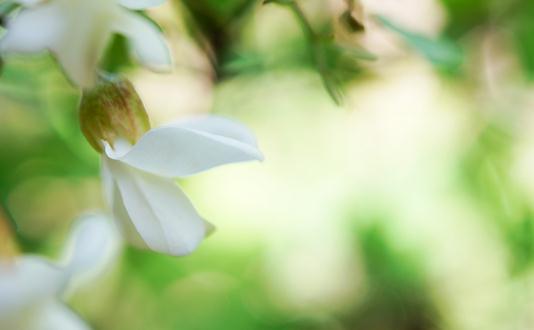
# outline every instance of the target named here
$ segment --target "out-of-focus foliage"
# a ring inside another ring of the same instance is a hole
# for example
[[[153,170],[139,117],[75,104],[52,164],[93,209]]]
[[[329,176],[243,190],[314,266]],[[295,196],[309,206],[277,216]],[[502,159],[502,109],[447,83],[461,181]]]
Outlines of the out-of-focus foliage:
[[[184,187],[201,214],[218,228],[191,256],[177,259],[129,247],[106,277],[69,301],[95,329],[284,329],[411,330],[415,329],[488,330],[533,329],[534,199],[534,126],[532,86],[534,71],[534,3],[530,1],[474,1],[452,0],[361,1],[363,30],[346,28],[347,1],[300,0],[296,12],[293,1],[209,0],[174,0],[146,14],[160,24],[176,57],[175,72],[156,76],[135,66],[128,56],[126,40],[118,35],[109,46],[101,66],[104,70],[126,74],[138,89],[154,126],[185,115],[211,112],[241,120],[255,131],[267,161],[230,167],[189,178]],[[101,195],[98,156],[83,138],[78,121],[79,93],[68,84],[52,55],[4,58],[0,88],[0,253],[28,252],[56,256],[71,221],[82,211],[105,208]]]
[[[451,71],[457,70],[461,64],[463,59],[461,51],[457,45],[446,39],[438,40],[433,40],[427,37],[406,30],[390,21],[384,17],[378,17],[379,21],[386,27],[392,31],[399,34],[405,41],[433,64],[439,68]]]
[[[446,32],[456,39],[464,37],[481,29],[488,29],[497,28],[508,32],[515,46],[515,50],[519,56],[524,67],[525,73],[531,80],[534,74],[534,42],[532,38],[534,31],[534,23],[532,19],[534,12],[534,5],[531,1],[523,0],[497,1],[499,0],[484,1],[482,0],[471,1],[453,0],[442,0],[450,16]]]
[[[480,134],[473,145],[466,154],[461,170],[461,180],[476,203],[480,204],[488,213],[490,224],[496,227],[508,249],[511,271],[515,274],[520,273],[529,268],[534,261],[534,220],[532,212],[532,207],[520,191],[510,175],[513,163],[511,152],[512,152],[513,137],[511,132],[507,132],[505,128],[494,125],[488,125]]]
[[[363,297],[361,302],[355,310],[348,312],[343,321],[348,329],[356,324],[365,329],[439,329],[441,322],[437,309],[420,263],[414,255],[404,252],[399,252],[393,245],[389,236],[380,220],[376,220],[374,224],[360,231],[356,236],[362,256],[368,282],[366,283],[367,291]]]

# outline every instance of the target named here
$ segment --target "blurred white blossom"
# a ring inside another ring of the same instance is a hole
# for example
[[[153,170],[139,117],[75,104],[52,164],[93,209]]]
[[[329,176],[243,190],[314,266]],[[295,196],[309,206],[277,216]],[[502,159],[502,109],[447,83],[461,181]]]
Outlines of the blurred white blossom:
[[[177,256],[191,253],[199,244],[211,227],[198,214],[188,199],[175,183],[172,178],[188,176],[222,164],[263,159],[253,135],[246,127],[224,118],[213,116],[206,116],[168,125],[148,131],[132,146],[124,140],[115,140],[113,149],[106,141],[102,172],[107,199],[124,234],[131,243],[139,247],[146,247],[159,252]]]
[[[45,50],[51,51],[61,64],[66,73],[75,84],[81,87],[90,87],[94,83],[97,66],[113,34],[121,34],[128,38],[134,55],[146,66],[155,70],[166,70],[171,68],[171,62],[170,53],[162,34],[155,25],[147,19],[132,11],[143,9],[160,4],[163,0],[38,0],[17,0],[24,8],[7,23],[7,32],[0,42],[0,51],[6,53],[36,53]]]
[[[53,263],[41,257],[32,255],[26,255],[6,260],[0,260],[0,329],[27,330],[67,330],[90,329],[85,323],[61,301],[62,296],[76,287],[80,280],[91,280],[113,261],[118,251],[118,236],[110,220],[104,217],[95,215],[82,218],[78,221],[65,251],[62,262]]]

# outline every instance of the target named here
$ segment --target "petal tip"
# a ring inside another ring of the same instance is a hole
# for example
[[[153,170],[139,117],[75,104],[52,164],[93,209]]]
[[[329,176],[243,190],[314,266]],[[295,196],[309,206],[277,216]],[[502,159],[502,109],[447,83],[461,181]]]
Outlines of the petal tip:
[[[213,224],[205,220],[204,221],[205,231],[205,235],[204,237],[206,238],[212,235],[217,229]]]
[[[162,42],[164,46],[165,50],[164,52],[162,49],[162,53],[165,52],[165,55],[161,54],[159,56],[151,58],[142,57],[134,54],[137,58],[140,63],[150,70],[159,73],[169,73],[173,71],[174,67],[174,62],[169,48],[167,44],[163,41]]]
[[[263,162],[265,161],[265,157],[263,153],[262,152],[258,150],[257,155],[256,161],[257,159],[259,162]]]
[[[196,251],[199,246],[201,242],[202,241],[197,241],[199,242],[195,242],[192,244],[187,244],[176,248],[170,247],[169,246],[169,250],[166,253],[172,256],[179,257],[186,256],[191,254]]]
[[[257,161],[262,162],[265,160],[265,157],[263,153],[256,147],[251,147],[253,148],[247,148],[249,149],[248,153],[251,161],[253,160]]]
[[[170,63],[145,63],[146,66],[151,70],[157,73],[172,73],[173,71],[173,66],[172,62],[168,62]]]

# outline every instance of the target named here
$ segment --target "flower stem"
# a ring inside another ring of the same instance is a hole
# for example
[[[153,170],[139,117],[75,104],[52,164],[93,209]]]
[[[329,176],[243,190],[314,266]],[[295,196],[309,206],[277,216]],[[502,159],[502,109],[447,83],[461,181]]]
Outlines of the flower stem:
[[[323,51],[321,36],[316,33],[304,12],[297,2],[295,0],[282,3],[289,8],[296,18],[306,37],[311,54],[311,59],[314,66],[315,66],[328,93],[336,104],[340,106],[342,97],[341,93],[335,85],[329,72],[328,66],[326,62],[326,56]]]

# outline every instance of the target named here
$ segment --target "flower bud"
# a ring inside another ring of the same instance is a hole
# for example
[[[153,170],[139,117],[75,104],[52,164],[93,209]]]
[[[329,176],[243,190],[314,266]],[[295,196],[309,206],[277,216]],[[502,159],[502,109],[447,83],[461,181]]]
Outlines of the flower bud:
[[[102,141],[107,141],[113,148],[115,140],[119,138],[125,139],[133,145],[150,127],[149,120],[143,104],[139,96],[130,82],[124,78],[118,77],[101,77],[96,85],[92,88],[83,92],[80,107],[80,118],[81,130],[90,144],[99,152],[103,151]]]
[[[346,0],[347,8],[341,15],[338,19],[345,30],[351,33],[362,32],[365,30],[364,19],[364,12],[363,7],[360,1],[356,0]]]
[[[356,15],[352,12],[348,10],[341,15],[339,19],[344,28],[348,31],[352,33],[364,31],[365,30],[365,26],[363,25],[362,20],[357,18],[357,15]]]

